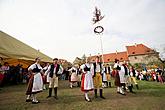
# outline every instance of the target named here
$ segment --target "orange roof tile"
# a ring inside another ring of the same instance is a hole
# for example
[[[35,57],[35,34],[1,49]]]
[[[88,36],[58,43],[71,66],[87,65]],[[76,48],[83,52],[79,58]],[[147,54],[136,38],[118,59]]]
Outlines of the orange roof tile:
[[[146,54],[153,53],[153,50],[142,44],[136,44],[132,46],[126,46],[128,54],[128,56],[131,55],[139,55]]]
[[[116,58],[117,59],[120,61],[128,61],[128,59],[127,52],[116,52],[118,53],[113,53],[105,54],[103,55],[104,59],[104,62],[108,63],[109,62],[114,62]],[[96,57],[97,56],[91,56],[91,61],[94,62]]]

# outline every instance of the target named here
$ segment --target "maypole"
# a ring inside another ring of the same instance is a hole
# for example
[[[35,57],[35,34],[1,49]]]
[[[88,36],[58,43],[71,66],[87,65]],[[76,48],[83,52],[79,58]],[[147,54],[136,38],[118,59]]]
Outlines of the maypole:
[[[100,21],[105,17],[101,15],[101,13],[100,8],[99,10],[96,6],[95,8],[93,22],[93,24],[96,24],[96,27],[94,28],[94,32],[100,39],[101,50],[102,56],[102,61],[104,66],[104,58],[103,53],[103,49],[102,36],[100,35],[103,35],[104,28],[102,28],[104,27],[99,24],[100,22]]]

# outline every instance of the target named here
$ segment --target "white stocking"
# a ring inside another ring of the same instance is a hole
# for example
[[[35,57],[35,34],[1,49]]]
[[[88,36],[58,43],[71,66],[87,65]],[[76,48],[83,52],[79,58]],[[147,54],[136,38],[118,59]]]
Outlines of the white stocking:
[[[88,100],[90,100],[88,96],[88,94],[89,93],[85,92],[85,98]]]

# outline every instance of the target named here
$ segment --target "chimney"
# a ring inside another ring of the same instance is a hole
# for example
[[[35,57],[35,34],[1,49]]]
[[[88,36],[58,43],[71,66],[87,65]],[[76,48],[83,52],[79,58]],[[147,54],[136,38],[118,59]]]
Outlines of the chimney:
[[[116,55],[118,53],[116,49]]]
[[[137,47],[137,44],[135,42],[135,47]]]

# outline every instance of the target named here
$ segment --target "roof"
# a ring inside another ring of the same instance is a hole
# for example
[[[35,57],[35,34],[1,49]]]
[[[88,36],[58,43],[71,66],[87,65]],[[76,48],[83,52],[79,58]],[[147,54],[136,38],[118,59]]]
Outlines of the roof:
[[[114,62],[116,58],[117,59],[120,61],[128,61],[128,58],[126,50],[125,52],[120,52],[105,54],[103,55],[104,59],[104,62],[108,62],[106,63],[110,62]],[[91,56],[91,60],[92,62],[95,61],[96,56]]]
[[[132,46],[126,46],[128,54],[128,56],[133,55],[140,55],[147,54],[154,53],[154,51],[146,46],[142,44],[136,44]]]
[[[46,62],[52,62],[52,58],[51,58],[48,56],[31,47],[24,43],[16,39],[5,33],[1,31],[0,32],[0,56],[4,58],[19,59],[26,60],[35,61],[33,60],[37,57],[40,57],[41,59],[41,61]]]

